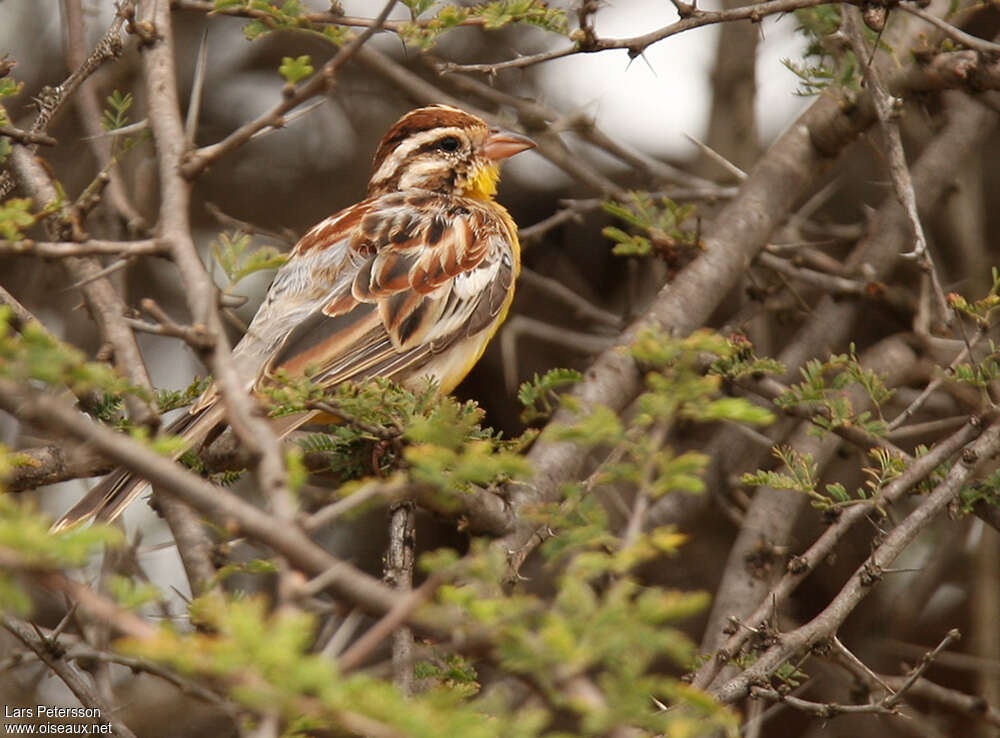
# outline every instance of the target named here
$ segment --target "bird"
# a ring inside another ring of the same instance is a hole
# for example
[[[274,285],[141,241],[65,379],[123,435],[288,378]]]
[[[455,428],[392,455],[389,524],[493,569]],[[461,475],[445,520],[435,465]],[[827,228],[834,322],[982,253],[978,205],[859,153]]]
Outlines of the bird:
[[[522,134],[490,127],[483,119],[453,106],[439,104],[410,110],[389,129],[376,149],[365,199],[319,222],[300,239],[274,277],[262,303],[232,355],[238,371],[250,393],[267,386],[278,372],[291,379],[307,377],[322,388],[382,376],[410,389],[424,388],[430,376],[440,393],[450,393],[477,362],[509,311],[521,262],[517,226],[508,211],[495,200],[500,161],[536,146]],[[149,483],[121,468],[111,473],[52,525],[52,531],[64,530],[92,518],[109,523],[146,489]],[[182,437],[184,444],[174,457],[200,445],[225,423],[225,409],[213,384],[166,432]],[[280,438],[314,419],[316,412],[306,412],[271,420]]]

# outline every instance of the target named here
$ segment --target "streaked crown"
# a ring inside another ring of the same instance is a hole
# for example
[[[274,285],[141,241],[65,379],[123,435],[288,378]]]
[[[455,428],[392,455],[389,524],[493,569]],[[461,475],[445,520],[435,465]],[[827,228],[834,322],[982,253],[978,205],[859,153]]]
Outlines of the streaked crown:
[[[368,187],[369,196],[415,188],[450,194],[490,197],[498,174],[496,161],[534,146],[530,140],[520,135],[492,130],[481,118],[456,108],[444,105],[435,105],[410,111],[394,124],[383,138],[377,150]]]

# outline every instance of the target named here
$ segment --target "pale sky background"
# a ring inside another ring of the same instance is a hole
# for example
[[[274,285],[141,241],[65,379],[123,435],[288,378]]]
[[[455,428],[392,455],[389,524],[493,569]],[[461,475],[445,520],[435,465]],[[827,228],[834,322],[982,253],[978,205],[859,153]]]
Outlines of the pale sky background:
[[[608,133],[655,155],[681,157],[694,153],[684,134],[704,139],[708,110],[708,86],[718,27],[710,26],[673,36],[650,47],[644,57],[629,61],[625,50],[579,55],[547,63],[540,68],[543,96],[550,106],[566,111],[588,110]],[[790,16],[769,18],[757,26],[763,37],[756,62],[758,83],[757,108],[759,129],[765,142],[774,138],[809,101],[794,95],[798,80],[779,61],[785,57],[798,58],[805,44],[802,36],[794,33],[797,20]],[[6,53],[25,62],[14,74],[30,83],[31,59],[37,58],[39,48],[60,49],[62,42],[62,5],[56,0],[3,0],[0,4],[0,54]],[[598,35],[621,38],[644,33],[676,21],[676,13],[669,0],[605,0],[595,17]],[[260,112],[274,104],[282,83],[276,73],[271,79],[246,80],[258,94],[247,95],[238,87],[230,91],[248,111]],[[110,21],[114,0],[86,0],[91,40],[95,42]],[[239,43],[224,49],[217,44],[212,47],[213,64],[237,63],[250,45],[235,33]],[[370,15],[382,6],[382,0],[342,0],[348,14]],[[318,10],[327,7],[322,0],[304,0],[305,4]],[[570,0],[553,0],[552,5],[572,8]],[[398,7],[393,17],[408,18],[405,8]],[[241,21],[229,20],[235,31]],[[702,7],[712,8],[713,2],[701,2]],[[555,37],[556,46],[569,42]],[[28,14],[33,20],[19,24]],[[273,89],[273,94],[264,93],[265,86]],[[227,22],[217,18],[216,27]]]

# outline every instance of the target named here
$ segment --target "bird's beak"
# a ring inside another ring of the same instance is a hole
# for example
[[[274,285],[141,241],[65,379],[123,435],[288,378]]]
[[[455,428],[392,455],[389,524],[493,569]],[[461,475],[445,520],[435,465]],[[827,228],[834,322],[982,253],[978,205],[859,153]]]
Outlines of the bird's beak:
[[[535,147],[536,145],[533,141],[525,136],[509,131],[495,129],[491,131],[485,142],[484,149],[485,156],[493,161],[499,161],[505,159],[521,152]]]

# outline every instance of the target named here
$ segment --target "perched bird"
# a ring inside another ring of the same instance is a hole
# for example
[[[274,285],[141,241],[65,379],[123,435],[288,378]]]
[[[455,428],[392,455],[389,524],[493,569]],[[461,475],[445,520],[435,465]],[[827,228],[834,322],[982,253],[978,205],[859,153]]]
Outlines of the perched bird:
[[[521,263],[516,225],[506,210],[494,200],[499,173],[497,162],[535,146],[530,138],[490,128],[482,119],[450,106],[436,105],[412,110],[391,127],[377,149],[365,199],[320,222],[302,237],[276,274],[267,295],[232,355],[251,392],[268,383],[279,369],[292,378],[306,375],[325,388],[349,380],[384,377],[415,388],[429,374],[444,394],[451,391],[473,367],[508,312]],[[119,469],[103,480],[52,526],[55,531],[95,516],[109,522],[146,488],[147,482]],[[224,421],[225,411],[215,388],[210,386],[188,413],[167,430],[184,438],[188,449],[199,446]],[[282,436],[311,420],[316,413],[303,413],[274,420],[277,433]]]

